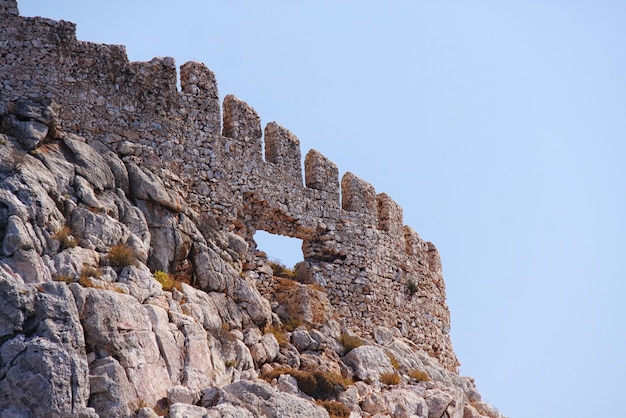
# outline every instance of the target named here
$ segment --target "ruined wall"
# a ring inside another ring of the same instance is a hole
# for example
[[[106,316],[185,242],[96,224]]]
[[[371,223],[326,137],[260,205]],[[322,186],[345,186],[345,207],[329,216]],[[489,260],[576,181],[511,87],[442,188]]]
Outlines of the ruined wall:
[[[180,91],[177,87],[176,68],[173,58],[156,58],[149,62],[129,62],[124,47],[77,41],[73,23],[39,18],[19,17],[15,0],[0,0],[0,115],[5,114],[8,106],[22,98],[54,100],[58,104],[60,129],[107,145],[126,160],[154,170],[197,211],[213,218],[220,228],[235,231],[251,243],[255,230],[261,230],[303,239],[303,261],[299,268],[301,280],[319,284],[326,289],[337,317],[349,328],[370,335],[378,324],[395,328],[453,371],[458,365],[449,338],[449,318],[439,256],[433,244],[424,242],[411,228],[403,225],[402,210],[386,193],[378,194],[370,184],[347,172],[340,181],[336,165],[314,149],[304,157],[304,177],[298,137],[273,121],[262,130],[260,118],[250,106],[233,96],[226,96],[221,111],[214,74],[201,63],[189,62],[180,67]]]

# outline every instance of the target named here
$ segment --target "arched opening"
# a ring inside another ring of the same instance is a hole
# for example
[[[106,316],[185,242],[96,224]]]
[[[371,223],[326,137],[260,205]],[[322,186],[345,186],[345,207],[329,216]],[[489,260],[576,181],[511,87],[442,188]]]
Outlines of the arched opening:
[[[259,230],[254,234],[254,240],[257,245],[257,249],[266,253],[269,260],[279,262],[289,269],[293,269],[297,263],[303,261],[302,244],[302,240],[300,239],[269,233],[265,231]]]

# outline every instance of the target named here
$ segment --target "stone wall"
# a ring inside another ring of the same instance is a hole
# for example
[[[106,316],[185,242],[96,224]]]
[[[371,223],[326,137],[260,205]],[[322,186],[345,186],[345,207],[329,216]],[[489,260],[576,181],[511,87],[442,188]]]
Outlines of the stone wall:
[[[298,268],[301,281],[320,284],[327,292],[337,318],[355,332],[369,334],[379,325],[394,327],[452,371],[459,367],[449,339],[449,317],[439,256],[434,246],[424,241],[410,228],[403,225],[402,210],[386,193],[377,194],[374,187],[351,173],[346,173],[340,181],[336,165],[314,149],[305,154],[303,174],[299,139],[292,133],[273,121],[262,128],[260,118],[251,106],[232,96],[226,96],[221,107],[215,77],[207,67],[197,62],[187,62],[180,67],[180,91],[177,87],[176,67],[173,58],[155,58],[149,62],[129,62],[123,46],[96,44],[77,40],[74,23],[38,18],[19,17],[15,0],[0,0],[0,116],[18,99],[52,100],[58,104],[60,129],[83,136],[89,142],[97,140],[107,145],[126,160],[151,169],[196,210],[214,219],[219,228],[235,231],[254,246],[253,235],[257,229],[298,238],[303,241],[303,261]]]

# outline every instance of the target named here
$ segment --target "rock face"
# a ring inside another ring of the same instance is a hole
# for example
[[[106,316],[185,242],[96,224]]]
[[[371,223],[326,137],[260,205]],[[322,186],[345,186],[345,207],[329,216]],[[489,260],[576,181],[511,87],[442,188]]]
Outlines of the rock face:
[[[438,252],[402,222],[402,210],[391,198],[349,172],[340,181],[337,167],[314,149],[306,155],[303,180],[297,136],[274,122],[266,125],[264,159],[260,118],[250,106],[231,95],[224,98],[222,119],[215,78],[204,65],[192,61],[180,67],[182,92],[177,90],[174,60],[162,57],[146,63],[129,63],[122,47],[77,41],[73,23],[19,16],[15,0],[0,0],[0,42],[10,53],[0,55],[0,367],[0,417],[50,416],[101,417],[168,415],[172,417],[335,416],[501,417],[478,394],[471,379],[459,377],[449,335],[449,318]],[[278,269],[258,250],[252,237],[257,229],[302,239],[304,261],[293,271]],[[347,335],[360,335],[361,347],[349,347]]]

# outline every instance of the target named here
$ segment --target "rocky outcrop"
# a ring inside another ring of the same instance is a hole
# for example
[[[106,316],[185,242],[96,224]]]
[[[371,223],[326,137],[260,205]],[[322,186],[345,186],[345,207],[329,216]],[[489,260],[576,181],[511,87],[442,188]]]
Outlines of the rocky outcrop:
[[[120,416],[221,417],[286,416],[501,417],[482,400],[471,379],[460,377],[448,335],[449,322],[440,263],[436,249],[403,224],[400,207],[354,175],[346,175],[340,184],[336,166],[314,150],[305,157],[305,178],[301,178],[299,141],[295,135],[273,122],[266,127],[266,159],[262,159],[260,120],[252,108],[232,96],[225,99],[223,132],[215,79],[200,63],[186,63],[181,69],[181,92],[176,91],[173,61],[158,58],[149,63],[129,63],[119,47],[78,42],[71,23],[19,17],[14,0],[0,0],[0,42],[25,52],[29,66],[7,53],[0,57],[0,229],[0,417],[116,417]],[[256,228],[294,236],[304,240],[305,260],[293,270],[278,267],[256,248],[253,235]],[[98,75],[90,72],[96,63],[102,66]],[[28,84],[21,73],[33,75]]]

